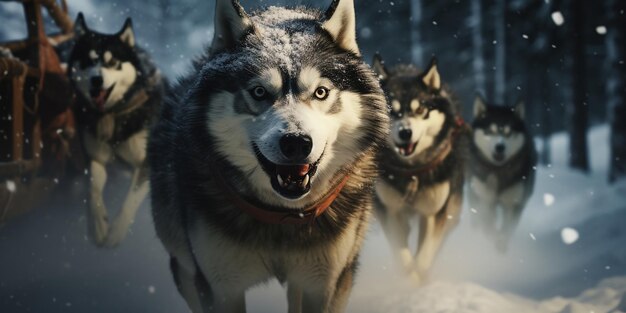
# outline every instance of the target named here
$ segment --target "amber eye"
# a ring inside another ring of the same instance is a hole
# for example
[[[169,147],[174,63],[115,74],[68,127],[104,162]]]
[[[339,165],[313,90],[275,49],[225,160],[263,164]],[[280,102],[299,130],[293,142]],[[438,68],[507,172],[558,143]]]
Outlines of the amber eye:
[[[325,87],[319,87],[315,90],[314,95],[318,100],[325,100],[329,95],[329,89]]]
[[[267,92],[265,88],[261,86],[257,86],[250,90],[251,97],[252,96],[255,100],[259,101],[264,100],[267,96]]]
[[[107,62],[105,63],[105,67],[110,68],[114,68],[118,70],[122,69],[121,68],[121,62],[118,60],[114,58],[112,58]]]

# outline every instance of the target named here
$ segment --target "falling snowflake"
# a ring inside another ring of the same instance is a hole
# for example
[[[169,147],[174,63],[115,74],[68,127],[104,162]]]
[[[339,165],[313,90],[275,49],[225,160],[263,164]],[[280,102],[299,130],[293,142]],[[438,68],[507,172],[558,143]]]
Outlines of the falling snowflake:
[[[16,186],[15,182],[11,180],[7,180],[6,183],[6,187],[9,192],[14,193],[16,190]]]
[[[603,35],[607,33],[607,28],[605,26],[601,25],[599,26],[597,26],[596,29],[595,29],[598,34]]]
[[[566,245],[570,245],[576,242],[579,238],[579,234],[577,230],[569,227],[566,227],[561,230],[561,237],[563,241]]]
[[[556,11],[551,14],[551,17],[556,26],[561,26],[564,22],[564,18],[561,12],[560,11]]]
[[[549,193],[544,193],[543,197],[543,201],[545,206],[550,206],[554,203],[555,199],[554,195],[553,195]]]
[[[536,241],[536,238],[534,234],[533,233],[529,233],[530,238],[534,241]]]
[[[148,285],[148,291],[150,294],[154,294],[156,292],[156,288],[154,286],[150,285],[149,287]]]

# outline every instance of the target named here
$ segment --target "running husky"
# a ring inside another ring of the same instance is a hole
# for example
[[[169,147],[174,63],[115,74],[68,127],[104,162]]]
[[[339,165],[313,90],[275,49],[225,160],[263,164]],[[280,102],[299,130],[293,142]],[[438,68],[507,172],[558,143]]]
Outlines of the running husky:
[[[326,13],[302,8],[292,9],[272,7],[247,15],[237,0],[216,0],[215,35],[208,53],[197,61],[193,73],[181,80],[171,101],[166,101],[160,119],[152,131],[148,152],[151,168],[153,215],[157,233],[171,256],[171,269],[178,288],[193,312],[245,312],[245,291],[274,277],[288,285],[289,312],[343,312],[350,293],[359,253],[371,211],[371,194],[377,172],[375,158],[379,143],[384,142],[387,119],[385,98],[374,73],[361,59],[355,37],[355,16],[353,0],[334,0]]]
[[[435,59],[425,71],[421,72],[411,65],[400,65],[390,70],[386,69],[380,56],[376,54],[372,68],[378,73],[390,104],[391,130],[386,147],[380,154],[379,159],[381,174],[376,186],[375,200],[378,216],[396,257],[403,268],[407,271],[411,278],[419,282],[425,278],[446,235],[458,222],[462,206],[464,174],[464,152],[467,146],[467,133],[465,125],[460,117],[456,103],[452,100],[449,91],[442,86]],[[411,254],[408,243],[411,218],[417,214],[419,221],[419,234],[417,253]]]
[[[90,186],[88,208],[88,228],[92,240],[99,246],[115,246],[124,238],[140,204],[146,196],[149,189],[147,167],[145,163],[147,138],[149,126],[156,116],[162,100],[164,87],[160,74],[148,60],[146,55],[136,45],[131,20],[127,19],[121,30],[116,34],[103,34],[90,30],[85,23],[82,13],[79,13],[75,25],[76,42],[68,61],[69,76],[76,90],[78,104],[76,110],[83,145],[89,160],[89,175]],[[107,179],[107,164],[117,160],[125,162],[132,167],[132,180],[123,205],[113,223],[109,224],[107,211],[103,198],[103,192]]]
[[[498,250],[505,253],[509,241],[519,221],[522,211],[534,188],[535,174],[534,167],[537,161],[537,156],[533,140],[526,128],[524,121],[524,107],[521,101],[514,107],[487,105],[481,97],[477,96],[474,106],[473,134],[471,148],[471,164],[468,176],[470,191],[469,196],[470,206],[476,210],[474,224],[481,226],[488,236],[494,238]]]

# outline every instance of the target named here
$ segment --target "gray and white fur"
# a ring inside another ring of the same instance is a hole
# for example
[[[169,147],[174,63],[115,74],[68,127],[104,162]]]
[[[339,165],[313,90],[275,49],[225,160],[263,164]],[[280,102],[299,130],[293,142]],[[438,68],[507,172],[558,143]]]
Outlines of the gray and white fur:
[[[387,120],[385,99],[375,75],[361,59],[355,37],[355,16],[353,0],[334,0],[326,13],[303,8],[291,9],[273,6],[248,15],[236,0],[216,0],[216,33],[209,51],[195,62],[193,72],[180,80],[151,133],[148,155],[150,161],[153,215],[158,236],[171,256],[171,269],[179,290],[193,312],[245,312],[245,294],[248,289],[274,278],[288,285],[289,312],[342,312],[348,300],[359,253],[370,215],[373,182],[377,174],[375,156],[380,142],[384,140]],[[262,209],[296,214],[321,199],[338,184],[336,179],[347,176],[347,183],[327,211],[308,224],[273,224],[260,221],[243,211],[232,198],[244,199]],[[305,169],[309,172],[293,172],[293,168]],[[235,195],[227,196],[226,189],[233,190]]]
[[[389,70],[385,67],[381,57],[377,55],[374,59],[373,67],[379,75],[390,105],[389,114],[391,118],[390,131],[385,148],[381,151],[378,161],[381,168],[381,174],[376,185],[375,199],[378,216],[392,249],[395,258],[409,277],[417,283],[423,283],[445,238],[458,222],[462,206],[464,174],[464,157],[467,147],[467,134],[465,125],[460,118],[457,106],[447,88],[443,86],[434,58],[427,69],[422,72],[411,65],[399,65]],[[409,245],[409,237],[412,222],[416,217],[419,222],[418,245],[416,252],[411,252]]]
[[[478,95],[474,104],[474,120],[472,124],[473,131],[470,151],[471,161],[468,168],[469,204],[476,212],[473,216],[473,224],[479,226],[488,236],[494,240],[497,249],[502,252],[506,251],[511,237],[519,221],[524,208],[534,189],[535,177],[535,172],[534,168],[537,162],[537,155],[532,137],[525,126],[524,117],[524,107],[521,101],[515,107],[489,105]]]
[[[136,46],[131,20],[127,19],[121,30],[114,34],[104,34],[88,29],[82,14],[79,14],[75,24],[76,39],[68,63],[68,74],[74,87],[77,98],[77,104],[74,111],[77,117],[82,144],[88,159],[89,188],[88,203],[88,228],[91,240],[97,245],[111,247],[118,245],[125,237],[141,203],[146,197],[149,189],[146,159],[146,150],[149,127],[157,115],[164,94],[165,84],[159,72],[150,61],[145,52]],[[107,166],[113,162],[123,163],[130,166],[132,170],[131,182],[121,209],[113,220],[109,221],[107,208],[103,195],[107,182]]]

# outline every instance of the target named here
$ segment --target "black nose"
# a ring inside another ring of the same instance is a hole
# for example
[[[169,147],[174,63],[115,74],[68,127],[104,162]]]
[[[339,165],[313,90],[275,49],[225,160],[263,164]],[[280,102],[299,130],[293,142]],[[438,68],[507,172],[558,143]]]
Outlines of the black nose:
[[[407,141],[411,139],[412,135],[412,130],[409,128],[404,128],[399,131],[399,136],[401,140]]]
[[[304,159],[309,156],[312,149],[312,139],[306,135],[302,135],[286,134],[281,138],[279,142],[280,148],[285,157],[292,161],[299,161]]]
[[[92,76],[91,79],[91,83],[92,87],[97,88],[101,88],[103,85],[103,80],[102,76]]]
[[[503,153],[505,150],[505,145],[501,143],[499,143],[495,145],[495,151],[498,153]]]

